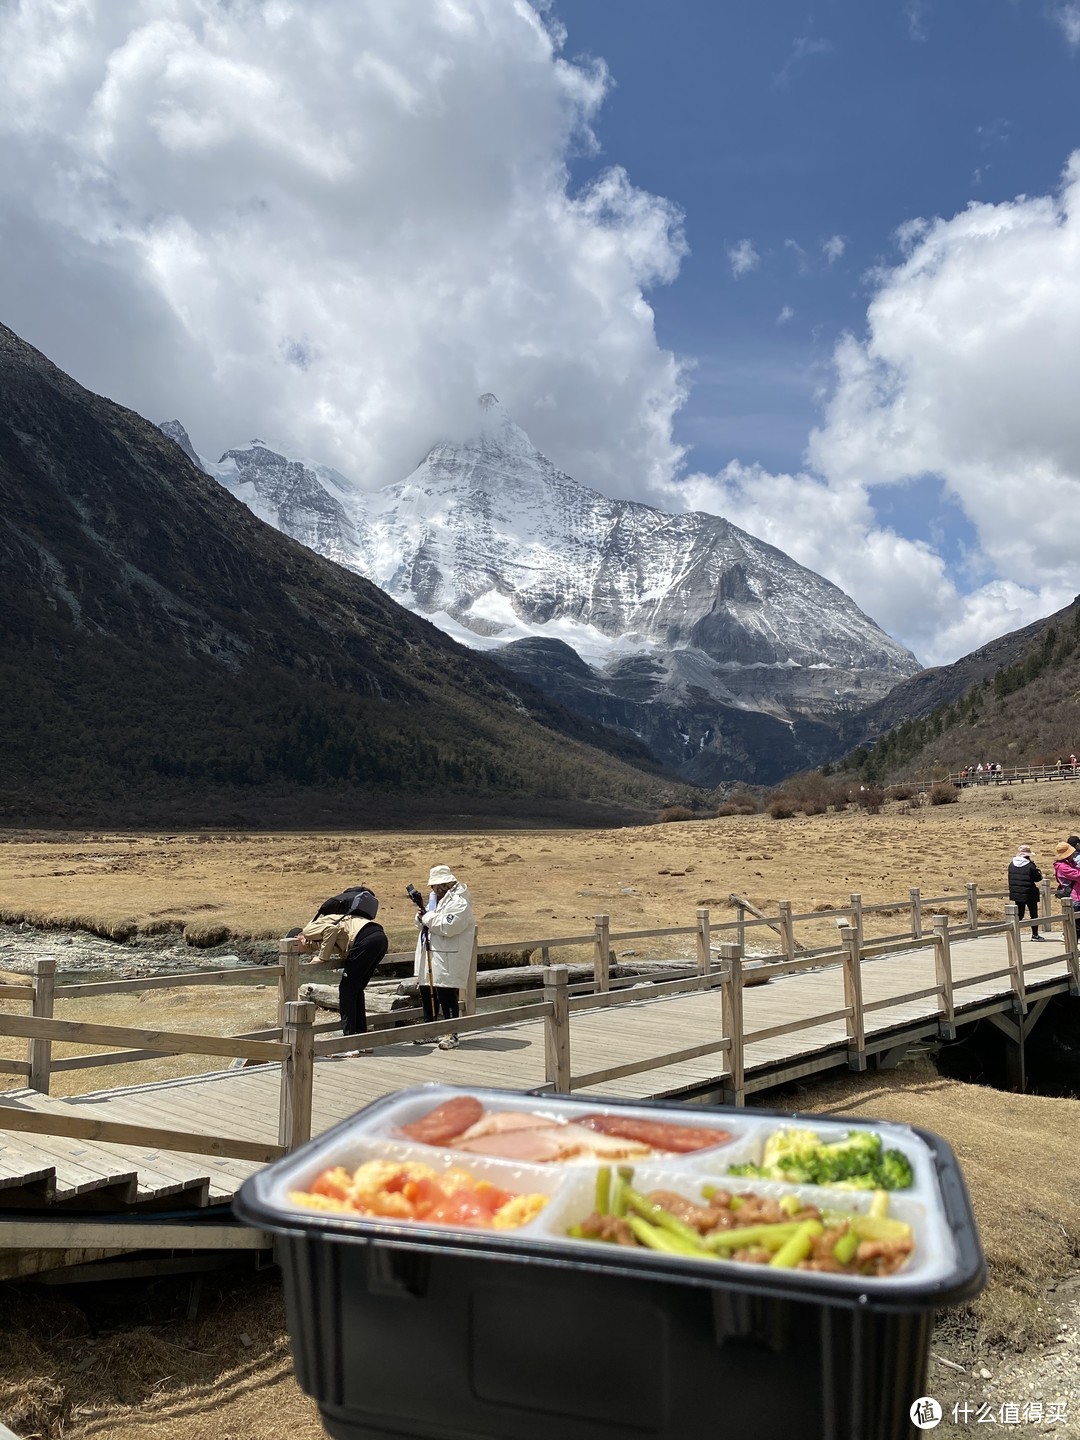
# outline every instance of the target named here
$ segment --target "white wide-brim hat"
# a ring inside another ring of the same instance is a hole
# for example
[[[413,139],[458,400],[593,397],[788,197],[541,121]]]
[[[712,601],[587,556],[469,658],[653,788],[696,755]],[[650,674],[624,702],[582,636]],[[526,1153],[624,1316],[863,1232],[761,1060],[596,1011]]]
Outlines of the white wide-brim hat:
[[[428,884],[432,886],[444,884],[457,884],[457,879],[450,869],[444,865],[438,865],[431,868],[428,879]]]

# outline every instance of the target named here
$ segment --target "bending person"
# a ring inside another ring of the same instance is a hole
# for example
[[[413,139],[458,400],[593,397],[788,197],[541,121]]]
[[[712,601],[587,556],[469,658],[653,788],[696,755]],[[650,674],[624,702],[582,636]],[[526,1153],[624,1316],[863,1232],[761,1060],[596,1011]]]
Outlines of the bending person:
[[[335,967],[335,956],[343,954],[339,987],[339,1004],[343,1035],[360,1035],[366,1033],[365,988],[388,949],[388,939],[382,926],[375,921],[379,903],[374,893],[366,889],[361,889],[350,898],[350,914],[334,914],[318,917],[304,931],[314,931],[318,920],[325,922],[320,932],[307,936],[309,943],[320,942],[319,957],[309,968],[322,964]],[[339,1052],[344,1056],[354,1056],[371,1051]]]
[[[435,908],[417,916],[417,924],[421,931],[416,947],[415,970],[425,1020],[430,1022],[438,1018],[455,1019],[460,1015],[460,990],[468,984],[471,969],[475,924],[468,888],[444,864],[431,868],[428,881],[436,901]],[[441,1036],[437,1043],[440,1049],[455,1049],[459,1043],[457,1033]]]

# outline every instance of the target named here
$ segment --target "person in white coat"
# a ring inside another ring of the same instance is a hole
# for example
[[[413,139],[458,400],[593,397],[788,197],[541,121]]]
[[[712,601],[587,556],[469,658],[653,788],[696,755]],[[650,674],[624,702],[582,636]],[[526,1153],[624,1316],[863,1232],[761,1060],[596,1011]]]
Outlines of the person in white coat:
[[[417,980],[425,1021],[435,1021],[440,1015],[449,1020],[460,1015],[460,990],[468,984],[472,960],[475,923],[468,889],[445,864],[431,868],[428,881],[436,902],[434,908],[416,918],[420,930],[416,950],[414,972]],[[459,1042],[456,1032],[441,1037],[437,1043],[440,1049],[457,1048]]]

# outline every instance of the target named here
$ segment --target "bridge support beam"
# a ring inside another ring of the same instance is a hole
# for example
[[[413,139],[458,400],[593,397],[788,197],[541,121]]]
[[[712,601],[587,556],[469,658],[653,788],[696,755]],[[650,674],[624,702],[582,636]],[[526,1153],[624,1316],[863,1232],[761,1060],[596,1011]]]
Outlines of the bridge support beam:
[[[986,1017],[1005,1037],[1005,1058],[1006,1078],[1009,1089],[1019,1093],[1026,1092],[1026,1062],[1025,1045],[1028,1037],[1049,1003],[1049,996],[1036,1002],[1026,1015],[1008,1016],[1002,1013],[992,1014]]]

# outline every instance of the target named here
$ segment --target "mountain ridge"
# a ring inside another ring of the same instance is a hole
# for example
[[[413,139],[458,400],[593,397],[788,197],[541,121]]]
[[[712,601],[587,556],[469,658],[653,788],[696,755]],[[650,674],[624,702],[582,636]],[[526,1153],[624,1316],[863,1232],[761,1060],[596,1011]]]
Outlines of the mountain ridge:
[[[770,781],[836,751],[829,727],[920,668],[914,656],[884,633],[838,587],[722,518],[701,512],[670,513],[637,501],[610,499],[557,469],[490,394],[481,398],[477,431],[467,442],[437,444],[407,479],[368,495],[337,472],[288,457],[257,441],[202,466],[255,512],[302,542],[376,581],[387,593],[472,647],[482,649],[534,684],[557,689],[571,709],[643,741],[660,762],[700,785],[745,778]],[[556,675],[558,648],[514,650],[526,639],[566,644],[593,672],[587,684]]]

